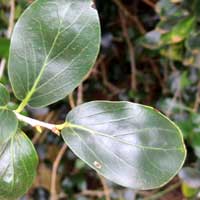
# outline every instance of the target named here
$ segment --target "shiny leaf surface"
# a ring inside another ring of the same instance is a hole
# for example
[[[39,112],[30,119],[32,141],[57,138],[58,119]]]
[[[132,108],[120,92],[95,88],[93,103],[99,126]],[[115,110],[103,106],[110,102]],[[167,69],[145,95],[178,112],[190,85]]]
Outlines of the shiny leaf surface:
[[[0,146],[0,200],[15,200],[22,196],[22,195],[26,193],[30,186],[31,186],[35,176],[37,164],[38,164],[38,160],[36,152],[31,142],[24,133],[21,132],[16,134],[6,143]]]
[[[137,189],[150,189],[159,187],[165,184],[174,177],[182,166],[185,159],[186,153],[183,141],[182,134],[176,125],[159,112],[152,108],[138,104],[123,102],[112,102],[96,101],[81,105],[71,111],[66,118],[66,128],[63,129],[62,134],[65,141],[77,156],[84,160],[88,165],[107,178],[120,185]]]
[[[34,107],[40,107],[45,106],[60,100],[73,91],[81,82],[88,73],[95,61],[99,50],[100,40],[100,28],[99,21],[96,9],[94,9],[91,0],[78,0],[74,1],[70,0],[36,0],[23,14],[18,21],[15,27],[11,41],[11,47],[9,61],[9,76],[14,92],[18,99],[22,100],[25,99],[24,103],[30,102],[28,103]]]
[[[18,121],[15,115],[12,111],[6,109],[0,108],[0,145],[4,144],[7,141],[16,133],[18,126]]]

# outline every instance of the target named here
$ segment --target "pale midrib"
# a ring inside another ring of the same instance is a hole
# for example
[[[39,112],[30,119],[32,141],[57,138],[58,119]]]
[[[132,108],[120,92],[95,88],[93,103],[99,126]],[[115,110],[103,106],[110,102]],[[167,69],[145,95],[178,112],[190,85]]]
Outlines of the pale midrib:
[[[45,70],[48,63],[49,58],[54,48],[59,37],[62,32],[60,31],[62,22],[60,22],[60,23],[57,34],[52,44],[51,49],[50,49],[48,54],[45,59],[44,63],[40,71],[40,72],[35,81],[32,88],[31,89],[28,93],[27,95],[20,105],[17,110],[17,112],[21,112],[28,103],[30,99],[34,93],[38,85]]]
[[[95,131],[93,130],[80,125],[73,124],[69,124],[69,122],[67,126],[70,128],[72,128],[76,129],[76,128],[90,133],[94,135],[96,134],[98,135],[112,139],[115,141],[123,143],[127,145],[129,145],[143,150],[145,149],[149,150],[164,151],[176,151],[174,150],[182,151],[182,150],[181,146],[180,148],[164,148],[166,149],[162,148],[156,147],[145,146],[137,144],[132,144],[118,138],[114,137],[115,136],[105,134],[101,132]]]
[[[46,67],[49,63],[49,58],[51,55],[52,51],[53,51],[57,41],[58,40],[60,35],[68,29],[61,30],[62,25],[63,21],[64,20],[60,20],[60,22],[58,30],[55,38],[52,44],[51,49],[50,49],[48,54],[45,59],[39,74],[36,79],[31,89],[27,94],[26,96],[17,109],[16,112],[20,113],[25,107],[28,103],[35,92],[40,81],[46,68]],[[69,8],[71,5],[68,7]],[[67,11],[66,12],[67,14]]]

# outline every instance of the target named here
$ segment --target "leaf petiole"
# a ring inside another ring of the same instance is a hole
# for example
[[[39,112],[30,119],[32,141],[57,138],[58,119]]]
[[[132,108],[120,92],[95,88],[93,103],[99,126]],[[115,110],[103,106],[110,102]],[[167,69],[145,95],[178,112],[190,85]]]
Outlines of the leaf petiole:
[[[45,128],[52,131],[54,133],[59,136],[60,136],[60,131],[66,127],[68,126],[68,122],[64,122],[66,123],[60,125],[52,124],[45,122],[41,121],[28,117],[25,116],[20,114],[16,111],[14,111],[15,114],[18,120],[22,121],[32,126],[33,127],[37,128],[37,130],[41,130],[41,128]]]

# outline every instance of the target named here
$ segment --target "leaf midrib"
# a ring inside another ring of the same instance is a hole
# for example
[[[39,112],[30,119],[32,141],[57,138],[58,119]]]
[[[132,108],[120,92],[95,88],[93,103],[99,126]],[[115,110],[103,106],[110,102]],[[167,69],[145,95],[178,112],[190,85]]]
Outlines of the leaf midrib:
[[[91,133],[93,135],[97,134],[98,135],[105,137],[106,137],[115,141],[123,143],[127,145],[134,146],[132,147],[138,148],[143,150],[147,149],[147,150],[164,151],[182,151],[184,150],[180,147],[181,148],[167,148],[163,149],[165,148],[154,147],[146,146],[135,144],[128,143],[128,142],[121,139],[115,137],[111,135],[108,135],[104,133],[90,129],[86,127],[80,125],[74,124],[68,124],[68,127],[65,128],[69,128],[74,129],[78,129]],[[75,130],[74,131],[78,134]]]
[[[64,20],[63,18],[61,21],[60,19],[58,30],[54,40],[48,54],[45,59],[41,69],[31,89],[26,96],[22,102],[17,110],[17,112],[21,112],[23,109],[28,103],[35,91],[45,70],[47,65],[48,65],[48,61],[51,54],[53,50],[60,35],[61,34],[62,34],[61,28]],[[68,8],[66,10],[64,16],[65,16],[68,10],[71,7],[71,3]]]
[[[61,26],[61,24],[59,28],[56,36],[49,52],[45,59],[44,63],[41,69],[39,74],[36,79],[33,86],[30,91],[29,91],[27,95],[21,104],[18,110],[18,112],[21,112],[22,108],[24,108],[25,104],[26,106],[27,104],[34,93],[37,87],[44,72],[48,63],[49,56],[50,56],[53,50],[58,39],[60,35],[60,31],[59,31]]]

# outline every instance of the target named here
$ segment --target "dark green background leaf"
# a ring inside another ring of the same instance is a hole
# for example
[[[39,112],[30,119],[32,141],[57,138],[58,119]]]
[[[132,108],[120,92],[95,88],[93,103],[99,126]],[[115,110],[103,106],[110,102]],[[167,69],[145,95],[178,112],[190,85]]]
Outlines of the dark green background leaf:
[[[3,58],[7,58],[9,53],[10,41],[9,40],[4,38],[0,38],[0,57]]]
[[[62,131],[62,135],[65,141],[74,152],[78,156],[94,169],[107,178],[120,185],[138,189],[150,189],[159,187],[165,184],[174,177],[182,166],[185,159],[186,153],[181,132],[175,124],[153,108],[136,104],[125,102],[99,102],[97,101],[84,104],[72,110],[68,115],[66,119],[70,124]]]
[[[76,88],[88,73],[96,59],[100,44],[100,27],[97,12],[93,7],[91,0],[78,0],[74,1],[58,0],[37,0],[26,10],[17,23],[14,30],[11,42],[11,46],[9,64],[9,75],[15,94],[19,100],[26,99],[32,107],[39,107],[48,105],[62,99]]]
[[[24,194],[25,194],[32,184],[35,177],[37,164],[38,164],[38,160],[36,152],[31,142],[24,133],[21,132],[14,135],[8,142],[3,145],[0,145],[0,200],[15,200]]]

